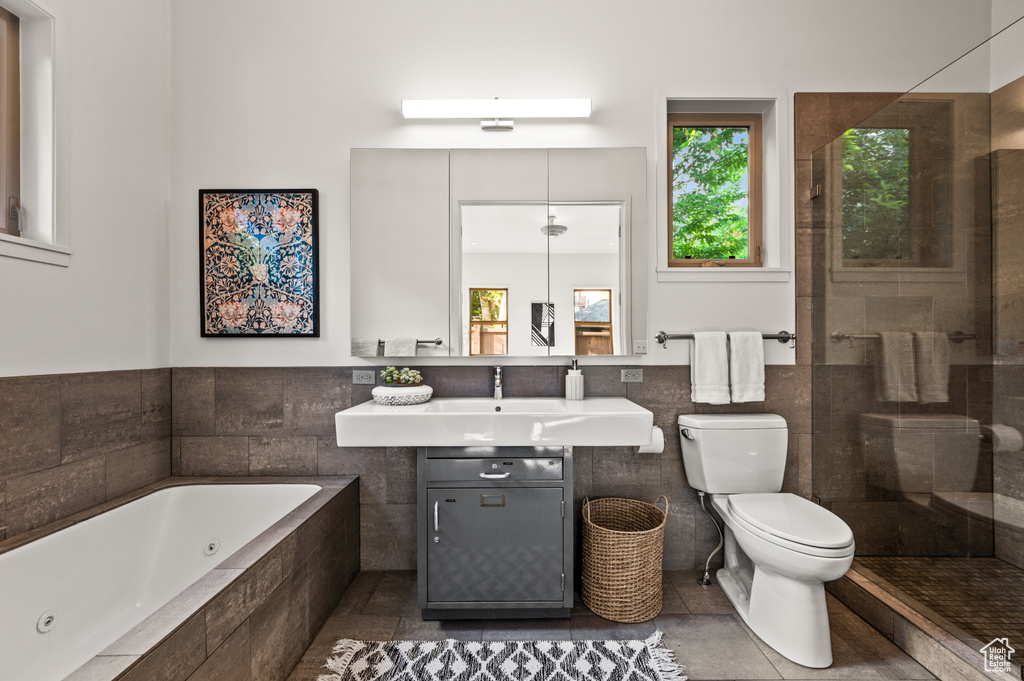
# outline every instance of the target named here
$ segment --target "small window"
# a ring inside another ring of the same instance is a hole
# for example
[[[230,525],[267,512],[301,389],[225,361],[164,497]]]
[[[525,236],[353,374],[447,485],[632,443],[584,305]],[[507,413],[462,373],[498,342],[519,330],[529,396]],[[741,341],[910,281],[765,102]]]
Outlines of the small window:
[[[671,160],[668,173],[669,221],[668,263],[670,267],[762,266],[762,178],[761,114],[687,114],[671,113],[669,117],[668,156]]]
[[[948,153],[934,152],[936,132],[929,129],[901,127],[860,127],[848,130],[842,136],[841,208],[842,212],[842,262],[844,267],[891,267],[922,268],[949,267],[951,258],[949,202],[938,196],[937,188],[949,183]],[[940,114],[930,113],[937,120]],[[943,130],[937,123],[934,130]]]
[[[11,212],[11,206],[20,208],[20,108],[19,17],[0,6],[0,193],[3,218],[0,224],[0,232],[15,236],[21,236],[17,211]]]
[[[503,355],[508,354],[508,298],[507,289],[470,288],[469,292],[470,296],[470,356]]]
[[[575,355],[613,355],[614,351],[611,305],[612,293],[610,289],[574,289]]]

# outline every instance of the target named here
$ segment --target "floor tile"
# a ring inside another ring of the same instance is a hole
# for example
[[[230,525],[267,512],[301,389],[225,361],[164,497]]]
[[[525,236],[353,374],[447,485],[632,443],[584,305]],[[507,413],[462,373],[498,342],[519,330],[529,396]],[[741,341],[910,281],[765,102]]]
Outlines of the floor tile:
[[[417,577],[415,571],[396,571],[384,573],[373,594],[362,609],[361,614],[366,615],[375,615],[389,617],[419,617],[421,613],[417,601]]]
[[[741,620],[741,624],[764,655],[784,679],[872,679],[879,681],[883,678],[874,667],[865,660],[854,647],[840,637],[833,631],[831,635],[833,662],[828,668],[822,669],[806,667],[786,658],[765,643]]]
[[[484,620],[482,630],[482,641],[513,640],[519,641],[532,640],[571,640],[571,634],[568,619],[508,619],[504,620]]]
[[[653,622],[633,623],[620,623],[609,620],[596,615],[585,615],[573,616],[570,621],[571,639],[576,640],[642,640],[647,638],[655,632],[657,627]]]
[[[688,678],[694,681],[713,679],[777,679],[781,677],[743,627],[738,615],[659,615],[654,621],[663,632],[665,645],[675,653],[677,662],[683,666]]]
[[[683,570],[679,571],[666,571],[665,576],[674,587],[690,614],[735,614],[735,610],[717,583],[717,578],[712,574],[712,585],[707,587],[700,585],[697,581],[703,571],[696,570]]]
[[[480,641],[482,637],[483,622],[479,620],[444,620],[424,621],[418,615],[413,617],[402,617],[397,629],[393,636],[393,640],[417,640],[434,641],[450,639],[465,641]]]
[[[385,573],[376,571],[364,571],[358,573],[343,595],[341,600],[335,609],[334,614],[360,614],[375,592]]]

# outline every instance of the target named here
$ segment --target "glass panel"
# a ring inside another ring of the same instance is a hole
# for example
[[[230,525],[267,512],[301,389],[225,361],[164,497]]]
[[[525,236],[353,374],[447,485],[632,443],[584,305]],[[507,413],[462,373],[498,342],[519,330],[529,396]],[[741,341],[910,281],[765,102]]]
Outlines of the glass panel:
[[[743,127],[675,126],[673,130],[673,192],[672,257],[678,259],[731,258],[748,259],[748,165],[749,128]]]
[[[470,315],[471,321],[507,321],[507,289],[470,289]]]
[[[844,259],[895,260],[905,256],[900,251],[900,243],[912,243],[913,228],[910,213],[910,130],[903,128],[857,128],[848,130],[842,137],[843,166],[842,175],[842,254]]]
[[[470,334],[470,355],[508,355],[508,341],[507,324],[478,324],[474,323],[471,327]]]

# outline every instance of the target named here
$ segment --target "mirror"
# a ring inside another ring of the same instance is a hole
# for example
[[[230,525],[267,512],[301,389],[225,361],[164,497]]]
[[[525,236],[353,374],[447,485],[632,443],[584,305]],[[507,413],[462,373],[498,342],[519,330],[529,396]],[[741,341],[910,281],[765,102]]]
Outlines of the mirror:
[[[553,355],[612,355],[623,348],[620,296],[621,280],[619,234],[623,204],[618,202],[544,204],[463,202],[460,206],[461,240],[461,269],[452,284],[460,291],[461,356],[492,355],[532,356]]]
[[[518,357],[631,354],[633,338],[646,339],[646,150],[642,148],[596,149],[352,150],[352,248],[351,325],[354,356],[383,355],[383,341],[390,338],[443,339],[439,346],[420,342],[417,356],[507,356]],[[395,252],[395,259],[381,259],[386,252]]]

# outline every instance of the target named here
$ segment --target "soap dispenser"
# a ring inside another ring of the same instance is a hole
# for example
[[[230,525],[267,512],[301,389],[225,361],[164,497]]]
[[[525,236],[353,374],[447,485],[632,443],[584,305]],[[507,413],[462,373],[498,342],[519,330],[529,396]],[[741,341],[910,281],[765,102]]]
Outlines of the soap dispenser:
[[[566,380],[565,394],[567,400],[584,400],[584,378],[581,371],[578,367],[578,360],[573,358],[571,368],[567,373]]]

